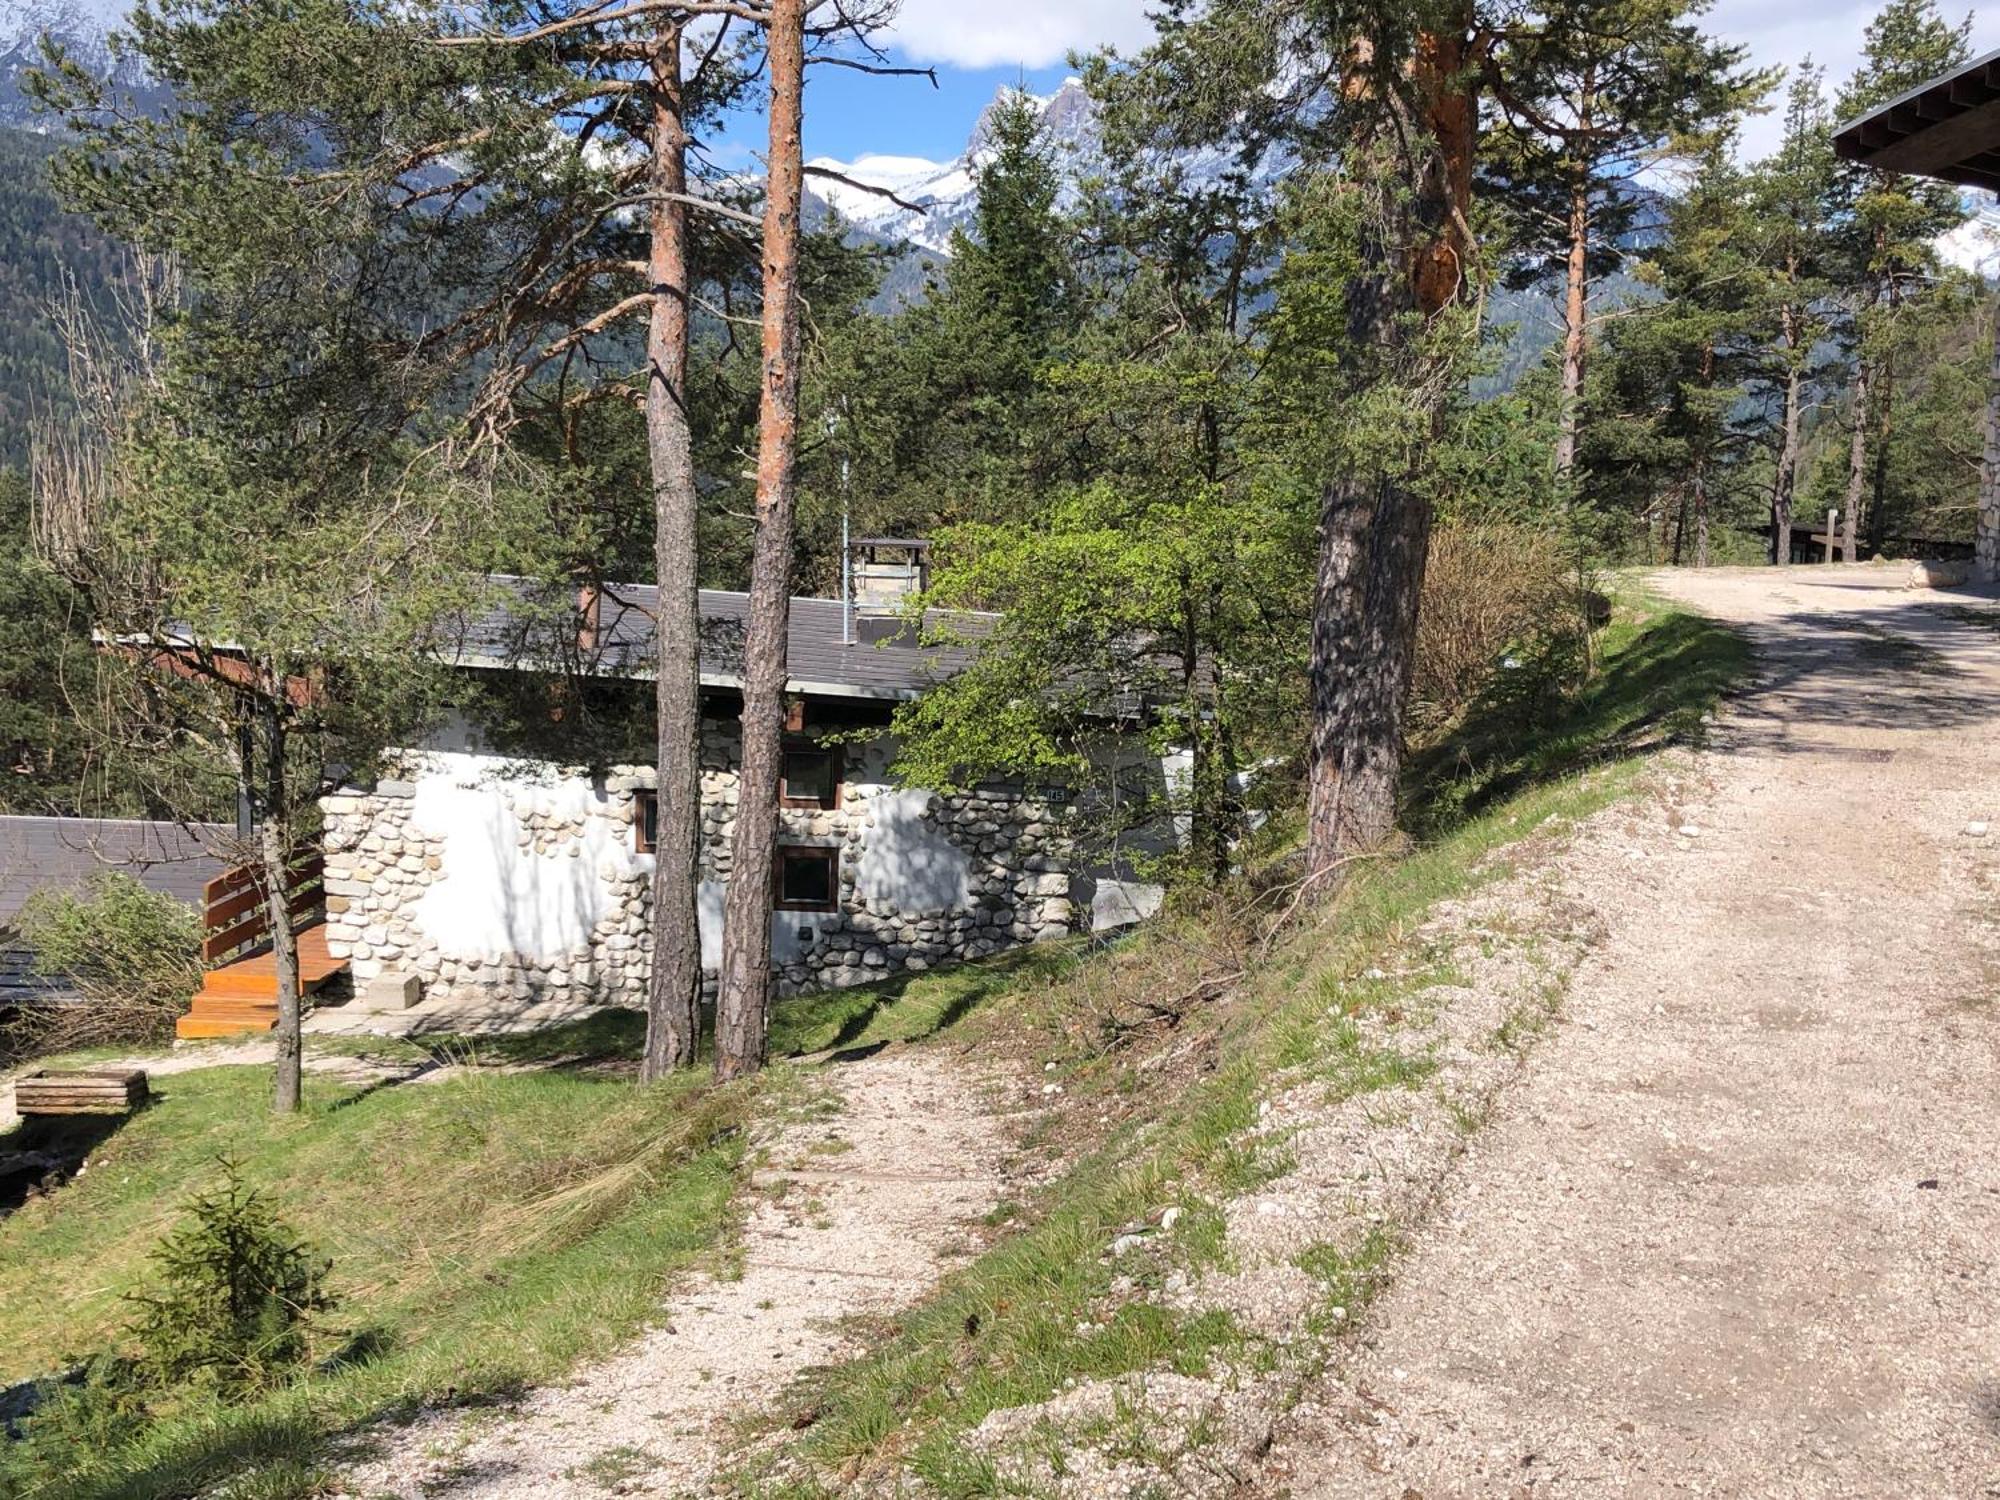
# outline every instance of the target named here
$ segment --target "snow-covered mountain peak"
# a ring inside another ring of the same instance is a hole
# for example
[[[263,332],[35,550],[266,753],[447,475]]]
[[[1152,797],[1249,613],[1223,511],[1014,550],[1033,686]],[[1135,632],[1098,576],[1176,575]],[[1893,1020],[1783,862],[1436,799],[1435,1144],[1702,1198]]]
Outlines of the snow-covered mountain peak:
[[[953,231],[971,221],[976,203],[976,171],[989,157],[993,114],[1011,90],[1004,90],[982,112],[963,154],[948,163],[901,155],[870,154],[845,162],[824,156],[810,164],[895,195],[897,200],[818,175],[808,177],[808,189],[856,227],[887,240],[908,242],[934,252],[948,252]],[[1071,77],[1049,96],[1029,95],[1039,111],[1045,137],[1056,156],[1068,166],[1086,166],[1094,159],[1097,143],[1095,107],[1079,79]]]

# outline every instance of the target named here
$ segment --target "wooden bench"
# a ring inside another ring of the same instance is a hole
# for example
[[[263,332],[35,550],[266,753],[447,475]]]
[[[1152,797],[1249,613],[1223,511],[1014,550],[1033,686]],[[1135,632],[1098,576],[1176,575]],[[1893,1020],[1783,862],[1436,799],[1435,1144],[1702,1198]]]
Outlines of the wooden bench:
[[[144,1069],[118,1070],[38,1071],[15,1080],[15,1109],[22,1117],[127,1113],[148,1099],[148,1076]]]

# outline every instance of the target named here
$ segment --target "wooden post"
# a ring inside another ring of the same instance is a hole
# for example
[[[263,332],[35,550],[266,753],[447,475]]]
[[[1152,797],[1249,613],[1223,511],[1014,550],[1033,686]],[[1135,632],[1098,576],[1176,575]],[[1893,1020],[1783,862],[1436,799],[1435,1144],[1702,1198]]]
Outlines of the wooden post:
[[[1824,550],[1823,563],[1832,564],[1836,542],[1839,534],[1838,520],[1839,514],[1838,509],[1829,509],[1827,516],[1827,527],[1824,542]]]

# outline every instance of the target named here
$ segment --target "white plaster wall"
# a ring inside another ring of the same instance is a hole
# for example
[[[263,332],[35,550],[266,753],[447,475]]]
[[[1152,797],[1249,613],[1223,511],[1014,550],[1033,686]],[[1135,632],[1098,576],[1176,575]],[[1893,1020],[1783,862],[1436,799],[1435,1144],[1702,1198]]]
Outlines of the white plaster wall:
[[[875,824],[855,873],[856,890],[872,906],[926,917],[965,907],[971,903],[971,862],[965,851],[942,834],[925,816],[937,799],[933,793],[920,789],[895,790],[871,787]]]
[[[594,928],[613,913],[616,894],[611,881],[650,876],[655,860],[634,850],[630,822],[611,816],[607,794],[582,778],[474,752],[431,752],[415,767],[411,819],[424,834],[444,840],[443,864],[450,877],[427,887],[415,908],[414,924],[450,957],[498,959],[512,955],[547,963],[590,945]],[[546,855],[524,846],[521,811],[581,820],[582,832]]]

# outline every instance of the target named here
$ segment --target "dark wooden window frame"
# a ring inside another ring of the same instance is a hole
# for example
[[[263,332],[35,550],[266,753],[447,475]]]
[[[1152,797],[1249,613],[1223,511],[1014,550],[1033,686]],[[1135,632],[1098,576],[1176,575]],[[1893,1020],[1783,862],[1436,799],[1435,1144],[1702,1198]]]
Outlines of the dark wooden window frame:
[[[784,743],[781,750],[780,800],[783,807],[830,811],[838,811],[843,801],[845,768],[840,743],[822,744],[806,740],[792,740]],[[784,758],[796,753],[825,754],[828,762],[829,789],[826,795],[794,795],[784,775]]]
[[[840,846],[784,844],[779,846],[773,872],[773,909],[777,911],[827,913],[838,911],[840,900]],[[827,888],[830,894],[825,902],[788,901],[784,897],[786,867],[791,861],[808,858],[827,866]]]
[[[640,790],[634,793],[633,817],[634,829],[634,848],[637,853],[648,854],[656,852],[658,793],[654,790]]]

